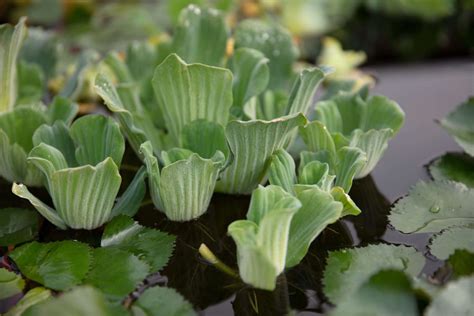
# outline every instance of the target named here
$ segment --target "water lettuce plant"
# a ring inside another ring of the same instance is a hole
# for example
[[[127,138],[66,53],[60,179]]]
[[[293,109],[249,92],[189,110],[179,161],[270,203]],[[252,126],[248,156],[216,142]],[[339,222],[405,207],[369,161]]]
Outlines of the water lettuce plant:
[[[121,179],[119,168],[125,148],[124,140],[118,125],[112,119],[99,115],[87,115],[75,121],[69,129],[63,122],[57,121],[53,126],[43,125],[35,132],[33,139],[36,146],[32,149],[28,157],[29,161],[42,172],[46,180],[46,187],[53,201],[54,209],[42,202],[29,192],[25,185],[14,183],[12,189],[13,193],[27,200],[49,221],[61,229],[71,228],[78,229],[93,229],[102,225],[114,216],[123,212],[136,212],[144,192],[144,187],[133,183],[114,207],[114,202],[120,187]],[[133,181],[139,183],[144,181],[144,173],[142,168]]]
[[[474,119],[474,97],[471,97],[465,102],[460,105],[453,111],[440,121],[441,125],[469,155],[474,156],[474,128],[472,123]]]
[[[404,113],[398,104],[388,98],[381,96],[372,96],[365,99],[357,93],[352,94],[340,94],[328,100],[317,102],[315,110],[315,120],[320,121],[328,130],[337,148],[344,146],[356,147],[362,150],[366,155],[367,161],[362,169],[357,172],[356,178],[361,178],[369,174],[373,169],[381,158],[388,145],[388,141],[396,135],[402,126],[404,121]]]

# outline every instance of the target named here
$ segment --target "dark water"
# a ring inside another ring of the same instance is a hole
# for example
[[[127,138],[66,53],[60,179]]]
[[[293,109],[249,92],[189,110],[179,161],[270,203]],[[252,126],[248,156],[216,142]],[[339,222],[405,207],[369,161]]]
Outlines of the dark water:
[[[216,194],[213,198],[208,212],[198,220],[183,224],[169,221],[150,204],[141,208],[136,218],[141,224],[169,232],[178,236],[174,255],[162,274],[151,276],[134,296],[149,286],[163,283],[178,290],[204,315],[281,315],[293,309],[305,315],[321,314],[332,307],[322,293],[321,279],[328,251],[360,245],[383,242],[412,245],[425,254],[428,234],[406,235],[395,231],[388,225],[387,216],[394,200],[405,194],[418,179],[428,179],[424,165],[444,152],[460,150],[454,142],[434,121],[443,117],[470,94],[474,94],[474,64],[466,61],[454,61],[447,63],[371,69],[380,80],[375,93],[384,94],[397,101],[407,113],[406,123],[396,139],[392,140],[384,157],[371,175],[363,179],[355,181],[350,194],[363,213],[356,217],[348,217],[328,227],[311,246],[308,254],[300,265],[289,270],[279,277],[276,290],[271,292],[252,289],[204,262],[198,254],[199,244],[204,243],[227,265],[237,270],[234,244],[231,238],[226,235],[227,227],[232,221],[245,217],[250,197]],[[98,247],[101,231],[58,231],[50,224],[44,223],[41,229],[40,240],[45,241],[68,239],[77,239]],[[10,192],[10,184],[0,181],[0,208],[13,206],[30,207],[26,201],[14,197]],[[423,273],[430,275],[443,264],[426,255],[427,260]],[[45,201],[49,198],[43,190],[32,190]],[[132,172],[123,171],[127,180],[134,176]]]

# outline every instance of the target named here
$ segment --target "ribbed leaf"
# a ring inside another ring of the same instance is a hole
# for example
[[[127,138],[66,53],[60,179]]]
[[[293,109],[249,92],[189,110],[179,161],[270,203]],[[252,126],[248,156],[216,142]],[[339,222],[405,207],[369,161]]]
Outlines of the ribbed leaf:
[[[292,74],[292,67],[298,56],[298,50],[292,39],[291,35],[288,31],[276,24],[272,24],[259,20],[245,20],[239,23],[234,32],[235,44],[236,49],[243,47],[253,48],[260,51],[269,59],[270,77],[269,88],[273,89],[284,88]]]
[[[231,121],[226,128],[226,134],[227,140],[234,157],[233,163],[226,169],[222,172],[221,179],[216,186],[216,190],[220,192],[231,193],[248,194],[265,178],[271,156],[279,149],[284,147],[288,135],[296,127],[304,125],[306,121],[305,117],[301,114],[291,115],[270,121]]]
[[[1,25],[0,28],[0,113],[12,110],[16,103],[18,87],[17,60],[22,44],[26,37],[27,31],[25,24],[26,18],[23,16],[15,27],[8,24]]]
[[[59,96],[72,100],[76,100],[80,93],[82,89],[85,79],[86,71],[89,65],[96,61],[98,59],[98,55],[96,52],[87,50],[82,52],[77,61],[75,67],[73,74],[68,79],[59,93]]]
[[[218,11],[214,9],[200,8],[194,5],[190,5],[185,9],[181,11],[179,19],[173,39],[173,51],[183,58],[187,63],[201,63],[209,65],[220,66],[224,58],[229,30],[226,25],[223,15]]]
[[[0,209],[0,246],[6,246],[19,244],[32,239],[37,236],[39,228],[39,222],[40,218],[36,212],[28,209],[18,208],[6,208],[4,209]]]
[[[359,215],[361,212],[360,208],[359,208],[347,193],[340,187],[335,187],[330,190],[331,195],[333,196],[334,200],[342,203],[343,207],[343,209],[341,217],[343,217],[347,215]]]
[[[293,86],[289,97],[286,115],[292,114],[299,113],[307,114],[308,110],[313,103],[316,90],[324,78],[325,74],[321,69],[317,68],[310,68],[302,71],[299,75]]]
[[[388,141],[392,136],[393,132],[389,129],[383,129],[379,130],[370,130],[366,132],[359,130],[354,131],[351,138],[350,144],[349,146],[358,148],[362,150],[366,155],[366,162],[360,170],[355,174],[356,178],[361,178],[366,176],[373,170],[384,153],[388,145]]]
[[[57,33],[52,30],[45,30],[40,27],[28,27],[28,35],[23,44],[20,54],[20,59],[30,63],[37,64],[41,69],[47,80],[56,74],[56,66],[58,58],[59,49],[57,39]]]
[[[70,100],[59,96],[56,96],[48,107],[47,114],[50,124],[52,124],[56,121],[63,121],[68,127],[76,115],[78,111],[78,105]]]
[[[269,180],[270,184],[279,186],[289,193],[293,193],[293,186],[296,182],[296,176],[295,163],[291,155],[287,153],[284,149],[279,149],[272,155],[269,174]]]
[[[286,260],[286,267],[292,267],[298,264],[306,254],[310,245],[323,230],[330,224],[335,222],[341,217],[343,208],[342,204],[335,201],[330,194],[316,187],[309,188],[305,187],[297,187],[296,197],[300,200],[302,206],[293,217],[291,223],[288,244],[288,250]]]
[[[47,189],[51,191],[51,182],[53,173],[59,170],[66,169],[68,166],[66,161],[63,155],[60,151],[55,148],[44,143],[41,144],[33,148],[28,158],[28,161],[34,164],[44,175],[47,182]]]
[[[94,167],[87,165],[82,167],[70,169],[64,169],[56,172],[52,175],[51,182],[51,193],[53,201],[59,215],[69,227],[76,229],[93,229],[102,225],[110,219],[112,215],[112,207],[121,184],[121,178],[116,165],[110,157]]]
[[[68,166],[72,167],[77,166],[75,155],[75,146],[73,141],[70,135],[68,128],[63,121],[56,121],[52,126],[44,124],[37,129],[33,135],[33,142],[36,147],[42,143],[52,146],[60,151],[63,155],[67,162],[66,168]]]
[[[70,129],[70,134],[76,146],[76,159],[79,165],[96,165],[108,157],[111,157],[117,166],[120,166],[125,149],[125,143],[119,127],[112,119],[101,115],[86,115],[76,120],[72,125]]]
[[[162,109],[165,119],[165,123],[168,130],[175,143],[181,147],[181,134],[184,127],[193,121],[199,119],[203,119],[226,126],[229,116],[229,110],[232,104],[232,73],[226,69],[208,66],[201,64],[187,64],[179,57],[175,54],[172,54],[166,58],[164,62],[157,67],[152,81],[158,102]]]
[[[161,270],[168,262],[173,252],[176,237],[158,230],[144,227],[140,225],[132,219],[126,216],[118,216],[111,221],[106,227],[102,236],[101,247],[115,247],[132,253],[145,262],[151,267],[151,272],[155,272]]]
[[[247,117],[252,120],[260,119],[263,120],[272,120],[284,116],[287,107],[288,101],[288,97],[285,91],[279,90],[275,91],[267,90],[263,92],[263,93],[256,97],[251,98],[244,106],[244,112]]]
[[[154,204],[158,209],[162,210],[164,209],[159,190],[160,186],[161,178],[160,169],[158,159],[154,156],[153,152],[153,148],[151,142],[147,141],[140,146],[140,152],[143,156],[145,165],[147,170],[148,182],[149,191]]]
[[[313,152],[317,152],[323,150],[327,151],[331,157],[332,164],[334,164],[336,159],[336,149],[333,138],[325,126],[321,122],[317,121],[314,121],[299,129],[300,134],[308,149]]]
[[[249,48],[239,48],[234,53],[231,59],[229,60],[228,65],[233,74],[233,107],[237,108],[243,111],[243,106],[251,98],[258,95],[264,91],[268,84],[269,76],[268,59],[260,51]]]
[[[149,272],[149,267],[146,263],[142,261],[136,256],[126,251],[115,248],[97,248],[92,251],[93,259],[90,270],[84,283],[90,284],[101,290],[108,298],[115,300],[119,300],[133,291],[140,282],[145,279]]]
[[[62,218],[58,214],[56,211],[41,201],[29,192],[26,186],[22,184],[18,184],[14,183],[12,188],[12,192],[16,195],[20,197],[28,200],[35,208],[38,212],[50,222],[56,226],[61,229],[65,229],[67,228],[66,224]]]
[[[25,286],[25,281],[22,279],[21,275],[17,275],[15,272],[9,271],[5,268],[0,268],[0,300],[4,300],[19,294],[22,293]]]
[[[48,299],[52,296],[51,291],[42,287],[35,287],[27,292],[16,305],[9,310],[4,316],[15,316],[28,315],[24,313],[30,308],[30,307]]]
[[[288,236],[290,228],[290,224],[293,216],[301,206],[301,203],[295,198],[278,186],[269,186],[265,188],[260,187],[254,191],[247,216],[248,220],[238,220],[229,225],[228,232],[237,244],[237,254],[240,276],[247,283],[259,288],[269,290],[274,290],[276,278],[284,269],[288,245]]]
[[[210,158],[219,150],[228,158],[228,151],[229,151],[226,140],[224,127],[222,125],[204,120],[196,120],[185,126],[182,132],[182,141],[183,147],[192,151],[204,158]]]
[[[18,90],[17,94],[16,105],[27,105],[36,103],[40,101],[43,95],[44,89],[44,76],[39,65],[27,63],[21,60],[18,67]]]
[[[66,290],[82,282],[88,272],[91,261],[90,252],[90,248],[85,244],[74,241],[60,241],[62,242],[44,243],[33,242],[16,248],[10,255],[19,268],[22,273],[28,278],[55,290]]]
[[[335,185],[341,187],[345,192],[349,192],[352,186],[352,182],[354,178],[367,163],[367,159],[364,151],[361,150],[356,147],[344,147],[339,149],[337,153],[338,159],[336,170],[336,176]]]
[[[446,117],[441,120],[440,124],[455,140],[469,155],[474,156],[474,128],[472,123],[474,119],[474,98],[472,97],[465,102],[460,105]]]
[[[304,166],[301,171],[298,177],[298,183],[305,185],[315,185],[326,191],[328,191],[332,186],[335,176],[329,174],[329,164],[321,162],[316,160],[309,163]]]
[[[133,315],[154,316],[191,316],[196,315],[191,304],[186,300],[177,292],[174,289],[165,287],[155,286],[144,291],[132,306]]]
[[[118,198],[116,203],[112,210],[112,216],[120,215],[121,214],[130,216],[134,216],[137,212],[144,197],[146,192],[146,188],[145,179],[147,175],[146,169],[143,165],[137,172],[129,185],[126,190],[122,195]]]

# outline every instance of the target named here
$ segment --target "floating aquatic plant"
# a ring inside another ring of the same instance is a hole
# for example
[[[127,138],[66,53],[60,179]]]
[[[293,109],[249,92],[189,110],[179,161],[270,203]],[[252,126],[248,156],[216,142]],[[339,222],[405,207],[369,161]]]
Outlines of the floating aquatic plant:
[[[114,207],[114,202],[120,187],[121,179],[119,168],[125,148],[124,140],[117,124],[109,118],[98,115],[88,115],[75,121],[69,130],[63,122],[59,121],[52,126],[43,125],[35,133],[33,139],[36,145],[29,154],[28,160],[43,173],[46,180],[46,187],[51,196],[56,210],[42,202],[29,192],[24,184],[14,184],[12,190],[16,195],[29,200],[34,207],[48,220],[59,228],[65,229],[69,227],[76,229],[94,229],[108,221],[114,216],[124,212],[135,212],[144,194],[144,185],[131,185]],[[137,182],[144,182],[144,170],[141,169],[133,181]],[[131,206],[129,202],[139,203]],[[138,200],[135,195],[141,196]]]

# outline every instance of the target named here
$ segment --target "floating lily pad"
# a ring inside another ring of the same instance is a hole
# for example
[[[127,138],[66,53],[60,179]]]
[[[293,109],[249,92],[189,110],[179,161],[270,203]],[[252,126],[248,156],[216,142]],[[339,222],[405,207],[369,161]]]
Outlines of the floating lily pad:
[[[26,277],[54,290],[66,290],[76,285],[80,284],[87,274],[91,260],[90,249],[86,244],[74,241],[59,241],[61,242],[45,243],[32,242],[15,249],[10,255],[22,273]]]
[[[453,272],[456,277],[463,276],[474,275],[474,265],[472,264],[474,261],[474,253],[466,250],[458,249],[448,258],[449,265],[451,266]]]
[[[33,239],[38,235],[39,223],[40,218],[37,212],[31,210],[18,208],[8,208],[0,210],[0,246],[16,245]]]
[[[469,187],[474,188],[474,157],[465,154],[453,153],[447,153],[439,158],[432,162],[429,167],[429,171],[432,177],[436,180],[449,180],[463,183]]]
[[[450,283],[435,297],[426,311],[426,316],[464,315],[472,315],[474,312],[474,304],[472,299],[474,286],[474,276],[472,277],[466,277]]]
[[[162,269],[167,263],[173,252],[176,237],[155,229],[147,228],[140,225],[132,219],[126,216],[117,216],[105,228],[101,243],[101,247],[115,247],[132,253],[150,265],[152,272]]]
[[[461,249],[469,251],[474,253],[474,225],[469,226],[461,227],[456,227],[450,228],[434,236],[433,237],[430,242],[430,252],[435,256],[440,259],[445,260],[449,258],[454,253],[456,249]]]
[[[474,189],[470,189],[461,183],[440,181],[430,182],[419,181],[410,191],[409,194],[398,201],[393,207],[389,216],[390,223],[397,229],[405,233],[417,233],[438,232],[453,225],[462,225],[474,223],[474,211],[472,207],[474,204]]]
[[[423,255],[411,247],[381,244],[377,245],[372,245],[362,248],[347,249],[331,252],[327,260],[323,278],[324,288],[324,292],[329,299],[335,303],[341,302],[344,298],[352,295],[357,292],[357,289],[375,273],[383,269],[395,269],[400,270],[412,276],[417,276],[421,271],[425,262]]]
[[[441,126],[452,136],[453,136],[455,140],[469,155],[474,156],[474,97],[472,97],[460,105],[446,117],[440,121]]]
[[[133,315],[154,316],[177,316],[196,315],[191,304],[187,301],[177,292],[174,289],[162,287],[154,287],[146,290],[137,300],[132,307]]]

